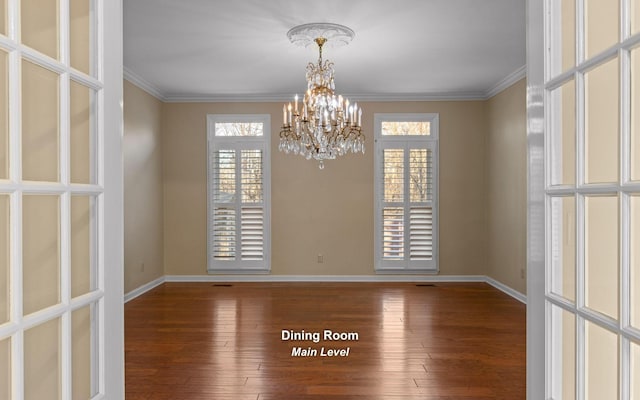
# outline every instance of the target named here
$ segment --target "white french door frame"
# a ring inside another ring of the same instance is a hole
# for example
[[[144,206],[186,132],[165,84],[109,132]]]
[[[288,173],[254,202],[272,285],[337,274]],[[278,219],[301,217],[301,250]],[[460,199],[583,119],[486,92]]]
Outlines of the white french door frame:
[[[9,179],[0,181],[0,194],[8,195],[10,200],[9,265],[10,302],[9,321],[0,326],[0,339],[11,338],[11,399],[21,400],[25,397],[24,376],[24,331],[49,321],[59,319],[60,395],[63,400],[72,399],[72,358],[71,313],[83,307],[91,308],[91,391],[96,394],[92,399],[124,399],[123,263],[123,174],[122,151],[123,125],[122,94],[122,0],[90,0],[90,52],[92,71],[89,75],[70,67],[70,35],[69,0],[58,0],[59,59],[54,59],[22,44],[21,39],[21,0],[7,0],[7,36],[0,36],[0,48],[8,53],[9,175]],[[22,180],[21,116],[22,112],[22,60],[27,60],[58,75],[59,182],[27,182]],[[58,197],[59,239],[59,303],[23,317],[22,226],[23,212],[22,201],[24,195],[54,195]],[[91,90],[92,94],[91,184],[74,184],[70,182],[70,84],[72,80]],[[92,277],[94,287],[87,294],[71,298],[70,245],[70,202],[73,195],[88,196],[94,213],[90,218]]]
[[[640,34],[631,35],[630,28],[631,1],[625,0],[610,3],[619,11],[619,33],[617,43],[593,56],[586,57],[586,0],[575,0],[575,46],[576,62],[574,67],[556,74],[559,57],[560,2],[556,0],[529,0],[527,5],[528,15],[527,41],[528,177],[528,219],[527,260],[528,264],[527,345],[527,395],[529,399],[553,399],[562,398],[553,383],[562,381],[562,358],[557,352],[562,341],[562,331],[553,329],[561,320],[554,310],[567,312],[575,318],[575,389],[576,399],[583,400],[588,396],[587,353],[587,325],[603,328],[617,337],[618,380],[615,384],[619,399],[627,400],[631,397],[630,354],[630,341],[640,342],[640,331],[630,326],[630,200],[631,196],[640,193],[640,182],[630,180],[631,130],[631,68],[630,51],[640,45]],[[618,181],[610,183],[586,183],[586,121],[589,112],[586,105],[586,73],[616,57],[619,63],[619,139]],[[587,199],[606,195],[617,198],[619,243],[618,248],[619,266],[610,271],[617,274],[619,293],[616,299],[618,306],[618,318],[609,317],[588,307],[586,271]],[[561,273],[552,269],[553,253],[557,246],[552,240],[562,222],[562,216],[552,208],[552,199],[574,198],[576,238],[575,301],[566,299],[553,291],[553,281]],[[550,93],[571,80],[575,85],[575,123],[576,129],[575,158],[575,184],[567,185],[555,184],[562,164],[554,154],[561,154],[561,142],[556,135],[560,126],[554,116],[561,105]]]
[[[544,144],[545,115],[544,110],[544,75],[545,51],[544,38],[545,16],[544,0],[527,0],[527,135],[527,307],[527,400],[539,400],[545,398],[546,365],[545,348],[545,257]]]

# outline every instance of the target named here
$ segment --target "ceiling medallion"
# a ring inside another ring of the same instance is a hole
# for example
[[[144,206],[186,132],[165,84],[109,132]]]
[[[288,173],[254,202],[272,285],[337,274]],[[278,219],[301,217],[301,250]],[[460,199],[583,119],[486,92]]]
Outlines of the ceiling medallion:
[[[354,31],[345,26],[328,23],[312,23],[297,26],[288,31],[287,35],[292,43],[306,47],[312,44],[318,45],[319,55],[317,64],[309,63],[306,70],[307,90],[299,105],[299,95],[294,95],[294,102],[283,105],[283,125],[280,135],[279,150],[286,153],[298,154],[308,159],[318,160],[320,169],[324,169],[324,160],[329,160],[350,153],[365,153],[364,136],[361,130],[362,109],[356,104],[350,104],[349,100],[335,94],[334,71],[332,62],[322,59],[323,46],[335,47],[349,44],[355,35]]]

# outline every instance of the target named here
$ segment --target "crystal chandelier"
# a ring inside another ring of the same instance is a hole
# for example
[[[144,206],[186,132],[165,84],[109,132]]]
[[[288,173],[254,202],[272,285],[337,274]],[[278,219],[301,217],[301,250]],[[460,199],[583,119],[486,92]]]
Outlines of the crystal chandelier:
[[[314,23],[294,27],[286,34],[292,43],[307,46],[315,43],[318,47],[319,55],[317,64],[309,63],[306,70],[307,90],[300,103],[297,93],[293,101],[283,106],[283,125],[280,135],[279,150],[286,153],[299,154],[308,160],[313,159],[318,160],[320,169],[324,169],[324,160],[329,160],[350,153],[365,153],[364,136],[361,130],[362,110],[357,104],[350,104],[349,100],[335,94],[334,71],[332,62],[322,59],[323,46],[327,43],[334,46],[348,44],[354,36],[354,32],[346,26],[327,23]]]

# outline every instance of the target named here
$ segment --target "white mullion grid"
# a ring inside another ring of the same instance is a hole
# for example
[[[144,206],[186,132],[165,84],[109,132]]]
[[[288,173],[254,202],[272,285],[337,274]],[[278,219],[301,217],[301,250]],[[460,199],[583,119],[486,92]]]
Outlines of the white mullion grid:
[[[629,50],[621,49],[619,58],[620,60],[620,139],[619,144],[620,164],[619,173],[620,181],[623,185],[631,182],[630,175],[631,145],[631,129],[630,125],[631,119],[631,55]]]
[[[105,137],[106,133],[103,121],[105,120],[105,98],[104,89],[100,88],[95,96],[96,105],[95,110],[96,120],[95,124],[96,128],[95,152],[96,160],[92,164],[96,166],[95,183],[102,188],[105,183]],[[97,359],[92,359],[92,365],[96,370],[95,375],[98,379],[96,386],[98,397],[102,397],[106,391],[105,378],[106,374],[105,319],[105,306],[104,295],[97,302],[97,328],[95,333],[97,345]],[[103,225],[105,220],[104,191],[95,197],[95,203],[97,220],[96,239],[95,244],[97,244],[96,255],[96,287],[100,292],[105,292],[105,272],[107,267],[105,263],[105,241]],[[99,82],[104,83],[104,45],[105,39],[104,0],[96,0],[96,8],[95,29],[97,37],[95,51],[92,55],[96,65],[95,76]]]
[[[10,290],[10,319],[16,330],[11,337],[11,388],[12,398],[16,400],[22,400],[24,396],[24,342],[23,311],[23,285],[22,256],[22,193],[19,189],[10,196],[10,282],[12,290]],[[21,153],[14,150],[20,148],[20,143],[14,140],[10,145],[12,158],[12,166],[20,162]],[[12,169],[11,175],[15,175],[16,171]]]
[[[566,196],[574,194],[579,194],[587,196],[594,195],[592,196],[607,195],[616,195],[622,192],[635,192],[640,191],[640,183],[638,183],[623,185],[613,183],[611,184],[587,184],[577,188],[573,188],[568,186],[554,186],[547,188],[546,193],[552,196]]]
[[[90,56],[89,75],[93,77],[97,76],[97,71],[96,66],[98,63],[98,45],[97,47],[98,42],[97,27],[100,25],[97,25],[97,20],[96,16],[99,15],[96,8],[97,4],[97,0],[88,0],[90,9],[89,10],[89,33],[90,37],[89,42],[89,58]],[[100,79],[100,83],[103,81]]]
[[[19,20],[20,16],[19,5],[19,0],[7,0],[6,2],[7,10],[6,8],[7,28],[7,36],[16,42],[20,42],[20,37]]]
[[[631,56],[629,50],[621,49],[619,58],[620,62],[620,130],[619,151],[620,157],[619,178],[623,186],[630,181],[631,139],[630,125],[631,117]],[[620,188],[618,191],[619,195],[619,216],[620,220],[619,233],[620,240],[619,247],[620,266],[619,283],[620,318],[619,325],[623,329],[630,325],[630,225],[630,202],[629,195]],[[620,364],[619,391],[622,400],[630,399],[630,347],[628,338],[623,332],[619,337]],[[628,0],[622,0],[621,13],[621,40],[625,39],[630,31],[629,4]]]
[[[620,358],[619,362],[620,374],[620,398],[623,400],[629,400],[631,395],[631,372],[630,341],[628,337],[622,335],[619,336]]]
[[[576,357],[575,361],[576,369],[575,373],[576,385],[576,400],[585,400],[586,369],[585,366],[586,342],[586,333],[585,326],[586,328],[585,320],[577,311],[574,315],[576,324],[575,328],[576,336],[575,340],[576,346]]]
[[[636,46],[640,43],[640,32],[623,41],[622,43],[618,43],[587,60],[583,61],[576,66],[555,76],[547,81],[545,84],[546,89],[554,88],[559,86],[577,72],[584,72],[593,69],[599,65],[616,57],[620,50],[629,50]]]
[[[100,289],[70,303],[70,191],[98,197],[104,190],[100,185],[69,185],[69,157],[70,151],[69,124],[69,78],[73,79],[98,92],[103,88],[102,82],[74,69],[69,66],[69,0],[62,0],[59,7],[60,61],[45,55],[20,43],[20,8],[18,0],[8,0],[8,38],[0,37],[0,47],[8,51],[9,95],[9,114],[13,116],[9,121],[10,159],[10,181],[2,185],[1,193],[10,193],[11,243],[10,267],[11,297],[11,322],[4,327],[0,335],[11,335],[11,364],[12,398],[18,400],[24,399],[24,331],[56,318],[61,318],[61,392],[63,399],[71,399],[71,310],[101,301],[104,295]],[[22,182],[21,123],[21,65],[23,58],[58,74],[60,89],[60,136],[59,163],[60,183],[50,182]],[[60,233],[61,237],[60,284],[61,303],[57,305],[23,317],[22,254],[22,197],[26,194],[54,194],[60,196]]]
[[[19,187],[15,187],[10,197],[10,260],[9,264],[10,276],[10,320],[15,329],[11,334],[11,397],[16,400],[22,400],[24,396],[24,331],[22,327],[23,311],[22,239],[22,192]],[[20,38],[19,5],[18,0],[7,1],[8,31],[9,38],[15,40],[13,50],[8,53],[8,114],[13,117],[9,119],[9,179],[11,183],[17,185],[21,181],[22,169],[21,133],[21,53],[17,44]]]
[[[556,71],[556,69],[561,69],[551,63],[561,61],[561,55],[562,49],[560,45],[562,41],[557,39],[561,36],[561,28],[559,22],[561,15],[561,1],[546,0],[545,3],[545,7],[548,16],[545,20],[545,24],[544,28],[545,34],[545,49],[548,57],[545,57],[544,77],[545,83]]]
[[[60,229],[60,298],[64,311],[61,316],[61,358],[60,362],[61,366],[61,389],[62,399],[71,399],[71,361],[72,342],[71,333],[72,329],[71,324],[71,311],[69,306],[71,295],[71,270],[70,249],[71,245],[70,222],[70,193],[66,192],[60,196],[60,219],[59,223]]]
[[[554,372],[561,369],[557,364],[561,363],[562,359],[556,351],[556,343],[558,342],[554,323],[554,319],[552,303],[546,300],[544,305],[545,311],[545,317],[544,321],[545,327],[545,388],[545,399],[555,400],[554,393]]]
[[[7,51],[5,52],[10,52],[16,50],[19,46],[11,39],[2,35],[0,35],[0,49]]]
[[[586,101],[585,74],[577,71],[575,76],[576,92],[576,144],[575,142],[576,148],[575,159],[576,163],[575,170],[575,183],[577,188],[581,188],[585,185],[586,147],[586,116],[587,112],[586,107]]]
[[[620,8],[620,16],[619,29],[620,27],[619,36],[619,42],[622,42],[629,37],[631,30],[631,11],[630,0],[619,0]]]
[[[92,375],[97,381],[92,383],[92,387],[97,394],[96,398],[103,398],[106,391],[105,378],[106,374],[105,319],[105,303],[104,299],[106,266],[104,258],[105,250],[104,223],[105,219],[104,200],[104,190],[94,196],[94,213],[91,220],[95,222],[95,240],[92,240],[92,250],[95,245],[95,287],[101,294],[95,302],[97,311],[96,323],[92,327],[92,341],[95,340],[95,354],[92,352],[91,366],[95,371]],[[95,104],[92,115],[96,117],[93,125],[96,131],[91,134],[95,139],[92,145],[92,166],[96,169],[91,182],[102,189],[105,182],[105,122],[105,115],[104,72],[105,48],[104,44],[106,40],[104,32],[105,28],[105,5],[104,0],[94,0],[93,4],[96,17],[90,19],[90,31],[95,34],[95,40],[90,43],[91,66],[95,66],[95,70],[90,71],[99,85],[94,96]],[[97,329],[93,329],[97,324]]]
[[[85,74],[84,72],[81,72],[69,67],[67,72],[69,73],[70,78],[74,81],[95,91],[101,90],[103,86],[101,82],[94,78]]]
[[[25,316],[20,316],[20,321],[4,324],[0,329],[0,335],[3,339],[12,335],[32,328],[47,322],[61,317],[66,313],[73,311],[91,304],[99,300],[105,294],[101,291],[96,290],[74,298],[69,304],[57,304],[35,312]]]
[[[101,194],[104,190],[102,187],[95,185],[76,184],[64,185],[54,182],[32,182],[12,183],[10,182],[2,185],[0,189],[0,193],[10,193],[18,190],[28,194],[53,194],[62,195],[63,193],[70,192],[76,195],[97,196]]]
[[[586,47],[586,20],[585,7],[584,2],[587,0],[576,0],[576,5],[575,9],[576,13],[576,19],[575,24],[576,30],[575,34],[576,46],[576,56],[575,65],[579,66],[585,61]]]
[[[640,330],[621,327],[618,321],[610,317],[587,308],[579,309],[570,301],[554,293],[551,293],[545,297],[548,302],[569,312],[581,317],[584,320],[604,328],[621,337],[625,337],[636,341],[640,341]]]
[[[90,153],[89,151],[90,167],[89,181],[92,186],[98,186],[97,170],[98,166],[97,164],[98,144],[99,144],[97,136],[98,132],[98,120],[97,116],[98,104],[98,98],[97,93],[99,89],[90,91],[90,123],[89,132],[90,136],[89,141]],[[95,226],[95,222],[92,218],[92,222]],[[103,188],[99,186],[101,192]]]
[[[58,0],[59,21],[58,25],[59,29],[59,58],[61,63],[66,66],[70,66],[70,11],[69,0]]]
[[[584,0],[576,0],[576,69],[575,74],[576,96],[576,138],[575,169],[576,229],[576,292],[575,331],[576,357],[575,364],[576,394],[577,400],[584,400],[585,396],[586,372],[585,364],[586,344],[585,318],[577,311],[583,309],[585,305],[585,284],[586,280],[585,259],[585,232],[586,227],[585,212],[585,199],[583,194],[577,190],[585,184],[586,148],[585,144],[586,140],[586,78],[583,67],[588,67],[585,62],[586,46],[586,24]]]

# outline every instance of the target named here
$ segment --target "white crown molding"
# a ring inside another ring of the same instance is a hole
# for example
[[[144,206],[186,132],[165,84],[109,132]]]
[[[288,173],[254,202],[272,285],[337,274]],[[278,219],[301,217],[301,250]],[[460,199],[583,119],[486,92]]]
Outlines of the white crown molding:
[[[412,93],[390,94],[343,94],[343,97],[348,98],[353,101],[384,102],[409,101],[467,101],[484,100],[487,98],[485,92],[443,92],[441,93]],[[236,95],[230,94],[210,95],[168,94],[163,97],[165,102],[172,103],[207,102],[283,102],[292,101],[292,94],[252,94]]]
[[[492,88],[485,93],[485,99],[489,99],[496,95],[505,90],[526,76],[526,65],[522,66],[501,80]]]
[[[123,66],[123,77],[128,81],[146,92],[161,101],[166,102],[166,99],[162,92],[155,86],[129,69]]]
[[[293,100],[293,94],[226,94],[204,95],[180,94],[168,94],[164,96],[165,102],[170,103],[220,103],[257,102],[285,102]]]
[[[487,100],[503,91],[526,76],[526,66],[522,66],[497,83],[494,87],[486,91],[454,92],[412,93],[368,94],[343,94],[343,96],[355,101],[378,102],[423,101],[470,101]],[[169,103],[211,103],[258,102],[286,102],[292,100],[292,94],[226,94],[200,95],[173,93],[164,93],[152,84],[124,66],[123,70],[124,78],[161,101]]]

